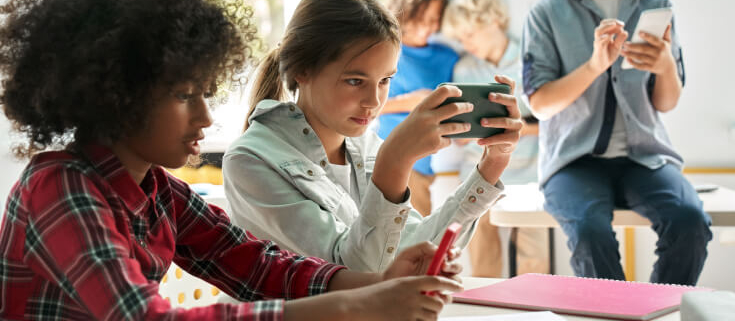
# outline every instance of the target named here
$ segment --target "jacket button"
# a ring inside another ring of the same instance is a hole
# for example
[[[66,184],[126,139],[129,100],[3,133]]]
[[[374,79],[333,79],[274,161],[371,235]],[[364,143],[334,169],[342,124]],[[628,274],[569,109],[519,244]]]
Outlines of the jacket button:
[[[295,107],[293,106],[289,106],[289,110],[293,112],[294,110],[295,112]]]
[[[307,170],[307,174],[310,176],[313,176],[314,174],[315,173],[311,170]]]
[[[320,166],[325,167],[326,165],[326,161],[322,160],[321,162],[320,160]]]
[[[476,191],[478,194],[482,194],[484,193],[484,189],[482,187],[478,187],[476,190]]]
[[[395,247],[388,247],[386,251],[388,252],[386,253],[393,253],[395,249],[393,248]]]
[[[396,217],[394,220],[395,223],[397,224],[401,224],[402,220],[402,217]]]
[[[407,213],[407,210],[405,209],[401,209],[403,210],[400,210],[399,214],[403,215]]]
[[[470,196],[468,199],[469,202],[471,203],[475,203],[477,200],[478,199],[474,196]]]
[[[303,132],[304,135],[308,135],[309,134],[309,130],[308,128],[304,128],[302,132]]]
[[[362,169],[363,166],[362,163],[359,163],[356,165],[358,169]]]

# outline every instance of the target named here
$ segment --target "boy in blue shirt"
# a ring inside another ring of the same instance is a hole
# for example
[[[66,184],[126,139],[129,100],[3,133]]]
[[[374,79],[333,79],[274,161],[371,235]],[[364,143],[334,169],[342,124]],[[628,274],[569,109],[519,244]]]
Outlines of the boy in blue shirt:
[[[392,130],[407,117],[410,111],[434,89],[441,83],[451,81],[454,65],[460,57],[449,47],[429,41],[429,37],[438,30],[446,0],[429,0],[419,1],[397,0],[390,3],[390,8],[396,15],[401,26],[402,35],[401,54],[398,61],[397,72],[391,81],[389,97],[380,117],[377,132],[381,139],[385,139]],[[429,188],[434,178],[434,173],[431,168],[431,156],[419,160],[414,165],[413,171],[409,180],[409,187],[411,191],[411,202],[415,209],[425,216],[429,215],[432,209]]]

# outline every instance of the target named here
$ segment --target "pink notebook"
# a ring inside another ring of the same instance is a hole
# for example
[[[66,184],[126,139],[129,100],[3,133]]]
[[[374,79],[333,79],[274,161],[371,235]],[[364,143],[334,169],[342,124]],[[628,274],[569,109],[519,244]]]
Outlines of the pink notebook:
[[[454,302],[533,310],[549,310],[554,312],[586,316],[633,320],[648,320],[674,311],[678,309],[683,293],[691,291],[708,291],[712,289],[684,286],[644,283],[540,274],[525,274],[495,284],[454,294]]]

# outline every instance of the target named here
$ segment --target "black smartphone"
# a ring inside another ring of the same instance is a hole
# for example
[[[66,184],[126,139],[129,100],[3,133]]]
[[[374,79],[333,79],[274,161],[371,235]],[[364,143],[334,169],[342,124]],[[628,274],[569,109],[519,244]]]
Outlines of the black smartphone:
[[[506,106],[490,101],[488,97],[490,93],[497,93],[510,94],[511,89],[509,85],[498,83],[443,83],[438,86],[447,85],[457,86],[462,92],[462,97],[452,97],[445,100],[440,106],[457,102],[469,102],[473,104],[474,108],[472,112],[457,115],[443,121],[441,123],[456,122],[471,123],[471,129],[467,132],[444,136],[451,138],[485,138],[500,133],[504,132],[504,128],[489,128],[483,127],[480,123],[483,118],[502,117],[506,117],[509,115]]]

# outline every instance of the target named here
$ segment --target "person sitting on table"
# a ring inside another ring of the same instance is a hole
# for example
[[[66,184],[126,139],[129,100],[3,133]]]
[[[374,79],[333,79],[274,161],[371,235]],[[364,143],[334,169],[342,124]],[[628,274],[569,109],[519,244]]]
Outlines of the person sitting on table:
[[[674,151],[660,117],[660,113],[669,112],[676,107],[684,82],[684,66],[673,20],[661,38],[642,32],[643,43],[637,44],[626,42],[644,10],[671,6],[669,1],[638,1],[634,2],[610,0],[580,1],[576,0],[564,1],[542,0],[532,8],[525,22],[522,44],[524,90],[534,114],[540,119],[540,182],[545,198],[545,208],[559,223],[569,239],[568,245],[572,252],[571,265],[576,275],[621,280],[625,278],[620,262],[618,247],[611,224],[615,207],[629,208],[649,219],[658,238],[656,253],[658,257],[650,282],[695,285],[707,255],[706,245],[711,240],[710,217],[705,213],[695,190],[681,173],[682,157]],[[622,60],[630,62],[634,69],[621,69]]]

